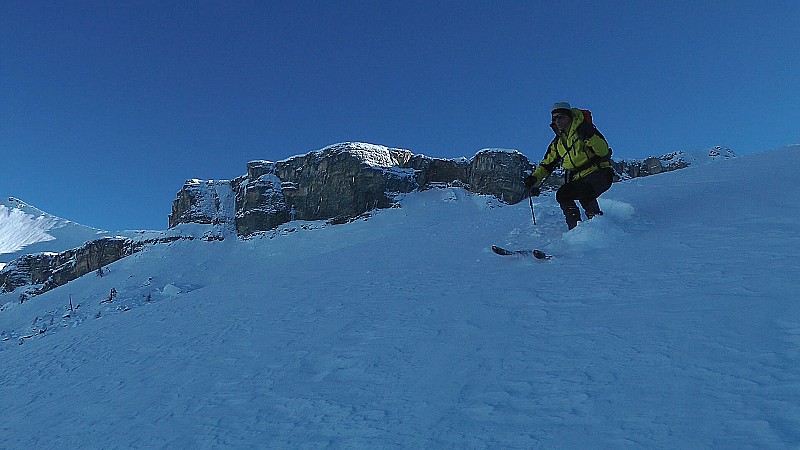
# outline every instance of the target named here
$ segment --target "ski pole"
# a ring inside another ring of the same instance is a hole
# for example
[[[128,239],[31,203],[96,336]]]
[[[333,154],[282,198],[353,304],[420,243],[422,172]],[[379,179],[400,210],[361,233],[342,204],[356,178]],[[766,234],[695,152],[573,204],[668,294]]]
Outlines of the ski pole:
[[[528,191],[529,195],[529,201],[533,219],[533,224],[536,225],[536,220],[532,198],[534,189],[539,190],[544,183],[550,176],[553,173],[550,173],[542,180],[536,186],[532,186]],[[539,195],[538,193],[537,196]]]
[[[529,190],[529,200],[531,211],[532,212],[533,224],[536,225],[536,220],[532,198],[532,190]]]

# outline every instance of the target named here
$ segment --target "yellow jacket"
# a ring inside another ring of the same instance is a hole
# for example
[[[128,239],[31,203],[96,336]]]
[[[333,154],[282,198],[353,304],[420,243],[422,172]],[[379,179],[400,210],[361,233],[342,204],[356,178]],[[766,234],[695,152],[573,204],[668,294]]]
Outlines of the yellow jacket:
[[[582,110],[575,108],[571,109],[573,117],[569,129],[562,133],[555,130],[557,135],[548,148],[542,161],[533,172],[538,183],[545,179],[549,174],[559,166],[569,171],[568,181],[578,180],[603,167],[610,167],[609,155],[610,151],[608,144],[602,134],[589,122],[584,120],[584,114]]]

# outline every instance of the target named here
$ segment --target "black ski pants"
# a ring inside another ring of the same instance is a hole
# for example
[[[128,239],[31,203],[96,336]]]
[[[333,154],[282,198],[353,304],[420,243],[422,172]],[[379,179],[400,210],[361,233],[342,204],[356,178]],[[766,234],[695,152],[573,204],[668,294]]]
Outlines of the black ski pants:
[[[613,180],[613,169],[609,168],[601,168],[583,178],[575,181],[568,182],[559,188],[556,193],[556,199],[564,213],[566,222],[569,229],[574,228],[581,219],[580,211],[575,202],[576,200],[580,203],[589,219],[595,216],[603,214],[596,199],[611,187]]]

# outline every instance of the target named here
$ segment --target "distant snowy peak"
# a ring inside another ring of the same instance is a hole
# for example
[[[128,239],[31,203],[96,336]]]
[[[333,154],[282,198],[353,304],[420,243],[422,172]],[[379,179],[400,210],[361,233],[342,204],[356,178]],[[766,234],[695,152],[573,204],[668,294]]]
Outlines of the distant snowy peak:
[[[659,158],[667,164],[675,164],[682,161],[690,165],[702,164],[727,159],[735,158],[736,156],[730,148],[717,146],[710,149],[689,151],[679,151],[667,154]]]
[[[0,206],[9,209],[17,210],[30,216],[46,216],[53,219],[64,222],[68,222],[67,221],[48,214],[34,207],[15,197],[8,197],[0,202]]]
[[[33,207],[27,205],[19,199],[10,197],[0,204],[0,254],[12,253],[20,250],[26,246],[34,243],[55,240],[53,236],[47,233],[52,229],[63,225],[68,221],[48,215]]]
[[[710,158],[715,158],[722,157],[723,159],[736,157],[736,156],[731,149],[717,146],[710,150],[708,154]]]
[[[88,240],[94,239],[104,231],[77,224],[68,220],[48,214],[14,197],[8,197],[0,201],[0,261],[7,262],[23,254],[50,251],[59,251],[80,246]]]

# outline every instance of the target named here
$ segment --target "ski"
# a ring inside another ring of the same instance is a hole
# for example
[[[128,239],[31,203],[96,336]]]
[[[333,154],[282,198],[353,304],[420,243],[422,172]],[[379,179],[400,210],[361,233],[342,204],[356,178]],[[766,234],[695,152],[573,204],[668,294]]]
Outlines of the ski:
[[[533,256],[538,259],[548,259],[552,258],[552,255],[547,255],[542,251],[537,249],[529,250],[508,250],[498,246],[493,245],[491,248],[493,252],[499,255],[507,256],[516,255],[525,256],[529,255]]]

